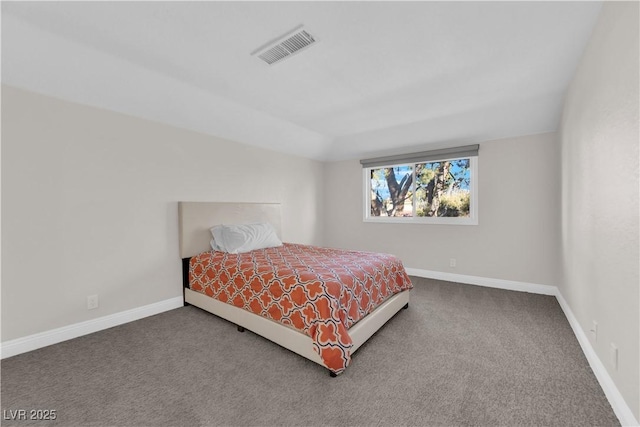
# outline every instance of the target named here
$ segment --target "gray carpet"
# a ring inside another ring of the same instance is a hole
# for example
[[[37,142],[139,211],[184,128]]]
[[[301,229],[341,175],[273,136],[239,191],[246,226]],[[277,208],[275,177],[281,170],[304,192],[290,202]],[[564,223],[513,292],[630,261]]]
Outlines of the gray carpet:
[[[56,409],[57,421],[3,421],[1,425],[120,426],[285,425],[448,426],[606,426],[620,425],[594,376],[555,298],[552,297],[415,278],[409,310],[402,310],[354,355],[351,366],[339,377],[331,379],[325,369],[250,332],[238,333],[234,325],[193,307],[185,307],[1,361],[2,411],[21,409]]]

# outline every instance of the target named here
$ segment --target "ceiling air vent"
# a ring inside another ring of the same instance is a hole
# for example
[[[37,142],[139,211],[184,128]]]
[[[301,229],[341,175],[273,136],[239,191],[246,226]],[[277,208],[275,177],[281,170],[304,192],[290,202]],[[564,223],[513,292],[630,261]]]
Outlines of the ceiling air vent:
[[[259,48],[250,54],[258,57],[268,64],[271,65],[290,57],[314,44],[317,40],[308,32],[301,25],[283,36]]]

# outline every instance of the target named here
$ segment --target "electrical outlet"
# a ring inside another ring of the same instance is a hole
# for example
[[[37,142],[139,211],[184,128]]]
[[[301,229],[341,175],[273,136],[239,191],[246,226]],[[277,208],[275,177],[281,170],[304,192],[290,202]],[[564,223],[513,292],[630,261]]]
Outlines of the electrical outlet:
[[[452,268],[455,268],[456,267],[456,263],[457,263],[455,258],[450,258],[449,266]]]
[[[618,349],[614,343],[610,343],[610,357],[611,363],[616,371],[618,370],[618,357],[619,357],[618,353]]]
[[[97,309],[99,305],[98,295],[92,295],[87,297],[87,308],[88,310]]]
[[[592,332],[593,336],[595,342],[597,342],[598,336],[598,323],[594,320],[592,324],[592,327],[590,331]]]

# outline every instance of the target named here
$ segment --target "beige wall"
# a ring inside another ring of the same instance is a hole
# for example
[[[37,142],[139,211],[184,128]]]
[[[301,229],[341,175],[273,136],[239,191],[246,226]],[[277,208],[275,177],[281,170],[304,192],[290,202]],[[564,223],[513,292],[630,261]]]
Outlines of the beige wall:
[[[559,154],[556,135],[552,133],[485,142],[480,144],[479,159],[479,226],[408,224],[384,224],[363,222],[363,172],[358,160],[329,163],[325,164],[325,194],[324,198],[325,238],[324,243],[331,246],[393,253],[402,259],[406,267],[482,277],[556,286],[559,279]],[[457,268],[449,268],[449,258],[457,258]]]
[[[605,2],[600,18],[567,94],[561,127],[562,165],[562,254],[564,277],[560,290],[600,358],[637,419],[640,419],[640,343],[639,208],[639,116],[638,103],[639,55],[638,2],[613,3]],[[619,348],[619,369],[615,370],[608,355],[611,342]],[[598,340],[589,331],[593,321],[598,321]]]
[[[322,244],[321,204],[323,167],[321,163],[248,146],[144,120],[66,102],[9,87],[2,86],[2,341],[9,340],[181,296],[181,265],[178,252],[177,200],[279,202],[283,204],[283,240],[303,243]],[[86,310],[86,296],[99,294],[100,308],[90,311]]]

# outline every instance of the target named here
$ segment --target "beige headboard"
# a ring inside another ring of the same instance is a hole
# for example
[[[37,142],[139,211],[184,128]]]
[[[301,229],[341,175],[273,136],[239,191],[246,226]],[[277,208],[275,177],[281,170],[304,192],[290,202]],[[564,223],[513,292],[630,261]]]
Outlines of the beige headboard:
[[[261,222],[269,222],[274,226],[280,238],[282,238],[281,229],[281,208],[279,203],[234,203],[212,202],[178,202],[179,218],[179,231],[180,253],[181,258],[187,258],[210,249],[211,235],[209,229],[215,225],[226,224],[241,224]]]

